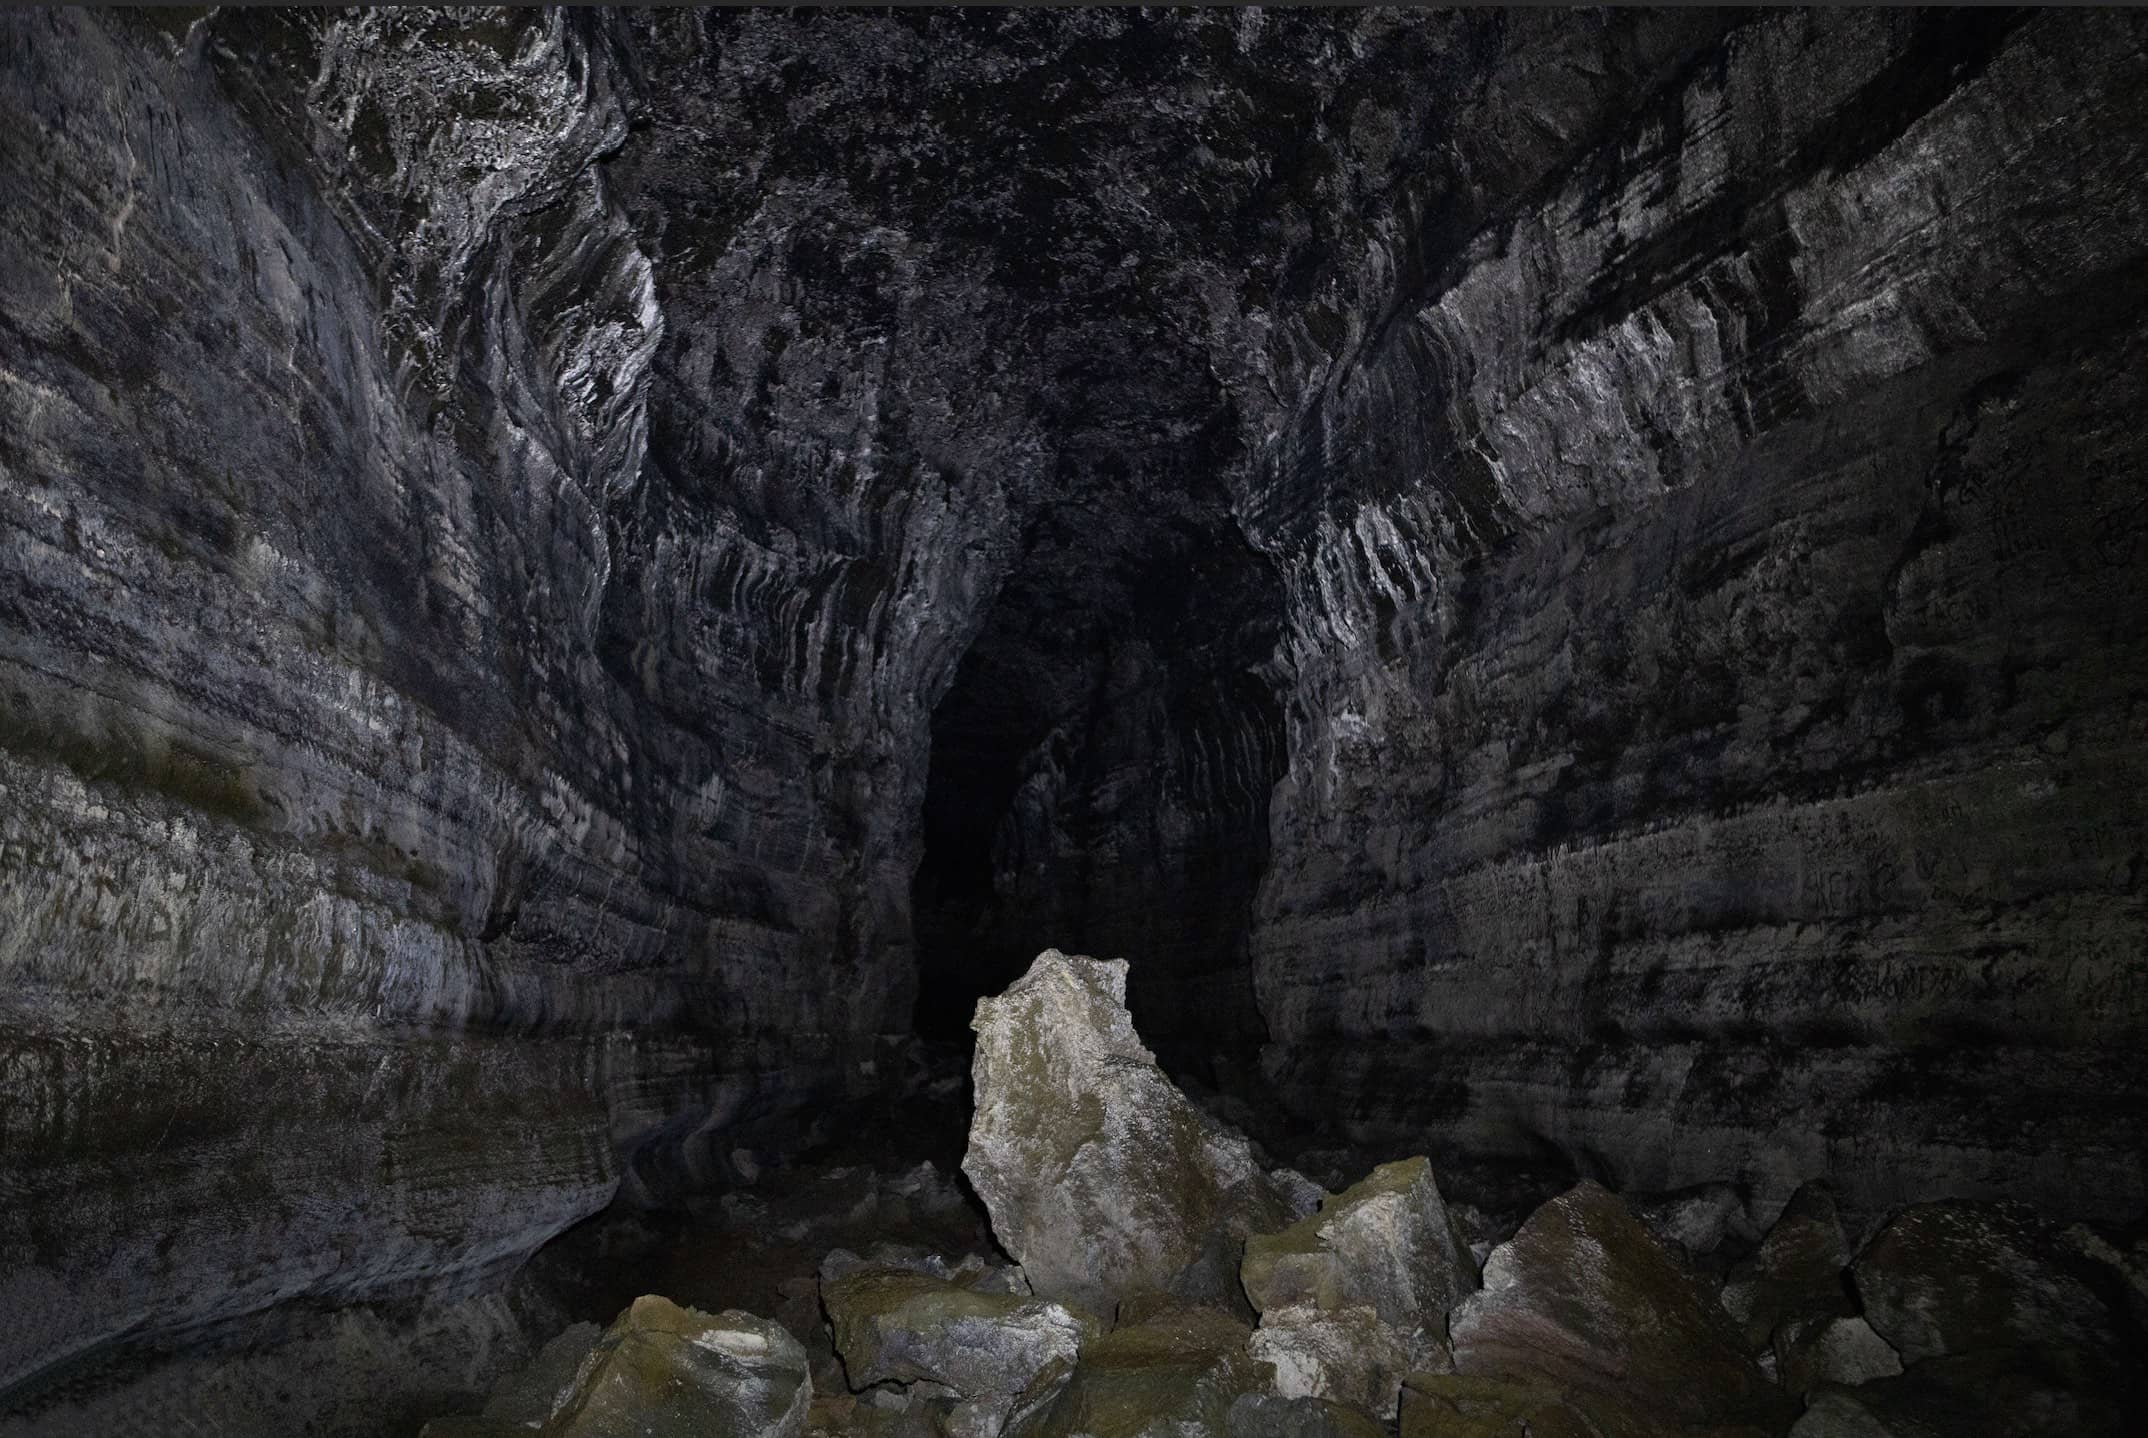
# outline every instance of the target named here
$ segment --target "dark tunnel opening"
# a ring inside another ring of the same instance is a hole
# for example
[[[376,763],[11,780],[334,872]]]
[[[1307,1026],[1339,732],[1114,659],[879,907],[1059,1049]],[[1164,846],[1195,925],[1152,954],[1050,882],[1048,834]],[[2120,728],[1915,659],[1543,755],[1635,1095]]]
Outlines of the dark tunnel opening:
[[[933,716],[921,859],[911,894],[919,967],[914,1030],[925,1039],[966,1041],[976,1000],[1006,988],[1045,947],[1131,961],[1128,1001],[1144,1039],[1182,1070],[1213,1072],[1217,1053],[1247,1049],[1261,1034],[1246,945],[1268,852],[1268,796],[1285,766],[1280,702],[1266,670],[1279,634],[1281,590],[1272,565],[1240,533],[1214,478],[1185,485],[1205,503],[1160,520],[1113,501],[1149,492],[1155,477],[1108,458],[1083,475],[1086,503],[1045,509],[1026,534],[1025,553]],[[1217,474],[1217,456],[1201,454],[1202,469]]]

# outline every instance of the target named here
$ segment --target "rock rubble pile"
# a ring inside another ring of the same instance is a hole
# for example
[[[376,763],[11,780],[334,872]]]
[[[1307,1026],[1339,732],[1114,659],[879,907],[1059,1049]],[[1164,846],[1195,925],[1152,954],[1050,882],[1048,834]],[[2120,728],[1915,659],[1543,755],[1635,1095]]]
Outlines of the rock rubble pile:
[[[2126,1433],[2139,1397],[2145,1243],[2080,1225],[2058,1232],[2018,1205],[1956,1201],[1911,1205],[1854,1243],[1825,1184],[1807,1184],[1765,1230],[1713,1188],[1636,1205],[1589,1181],[1543,1204],[1479,1259],[1424,1156],[1382,1164],[1342,1193],[1321,1193],[1190,1102],[1159,1070],[1124,1010],[1126,965],[1046,951],[1016,985],[977,1006],[974,1114],[963,1168],[1010,1263],[882,1245],[830,1251],[818,1268],[818,1314],[783,1316],[807,1334],[741,1311],[707,1313],[641,1297],[601,1336],[588,1324],[563,1334],[477,1416],[437,1420],[426,1438],[846,1438],[1366,1438],[1983,1438]]]

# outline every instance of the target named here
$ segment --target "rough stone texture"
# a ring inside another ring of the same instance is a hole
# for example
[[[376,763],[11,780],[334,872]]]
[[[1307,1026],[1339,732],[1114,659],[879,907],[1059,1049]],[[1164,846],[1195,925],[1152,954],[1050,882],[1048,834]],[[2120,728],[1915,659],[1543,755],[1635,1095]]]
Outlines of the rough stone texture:
[[[1660,1239],[1697,1264],[1709,1265],[1726,1251],[1747,1255],[1757,1246],[1763,1235],[1753,1226],[1742,1194],[1735,1185],[1717,1182],[1659,1195],[1627,1195],[1627,1201],[1637,1217]]]
[[[1835,1317],[1786,1322],[1776,1333],[1773,1348],[1778,1383],[1788,1392],[1804,1395],[1824,1383],[1854,1385],[1902,1373],[1901,1358],[1862,1316]]]
[[[1323,1398],[1346,1404],[1389,1422],[1396,1417],[1402,1379],[1412,1372],[1438,1371],[1452,1364],[1445,1346],[1422,1325],[1397,1329],[1369,1306],[1323,1308],[1296,1306],[1267,1310],[1248,1344],[1248,1355],[1275,1368],[1275,1392],[1286,1398]]]
[[[1790,1429],[1791,1438],[2033,1438],[2060,1433],[2088,1438],[2120,1438],[2137,1430],[2138,1405],[2117,1394],[2070,1389],[2046,1370],[2014,1353],[1937,1358],[1914,1365],[1900,1376],[1873,1380],[1853,1387],[1823,1387],[1810,1396],[1807,1410]]]
[[[1667,1438],[1670,1431],[1689,1432],[1659,1425],[1646,1413],[1600,1397],[1594,1399],[1573,1395],[1542,1379],[1425,1374],[1412,1376],[1402,1392],[1400,1431],[1404,1438],[1597,1438],[1612,1432],[1623,1438]]]
[[[650,1194],[721,1168],[740,1133],[857,1087],[922,987],[951,1024],[1047,941],[1139,956],[1129,994],[1158,1050],[1239,1073],[1252,1045],[1295,1110],[1390,1152],[1477,1149],[1657,1191],[1731,1178],[1767,1207],[1825,1173],[1858,1217],[1941,1192],[2028,1199],[2062,1216],[2127,1221],[2144,1206],[2145,824],[2142,271],[2148,64],[2133,14],[1812,12],[278,13],[40,14],[0,21],[0,170],[17,241],[0,283],[0,1131],[11,1157],[0,1225],[0,1391],[107,1351],[298,1298],[331,1302],[483,1280],[616,1190]]]
[[[1362,1413],[1326,1399],[1307,1397],[1286,1398],[1273,1394],[1247,1393],[1234,1401],[1226,1417],[1225,1438],[1380,1438],[1388,1430]]]
[[[383,1432],[414,1433],[434,1414],[476,1410],[494,1385],[531,1360],[538,1339],[563,1321],[549,1311],[532,1312],[505,1294],[489,1294],[452,1302],[362,1305],[327,1311],[285,1310],[203,1346],[176,1343],[162,1355],[138,1355],[109,1369],[82,1368],[66,1374],[32,1411],[0,1412],[3,1438],[102,1438],[106,1435],[173,1435],[177,1438],[379,1438]]]
[[[1583,1403],[1636,1406],[1673,1425],[1760,1423],[1780,1414],[1773,1388],[1745,1352],[1735,1322],[1613,1194],[1585,1182],[1540,1208],[1509,1242],[1494,1250],[1484,1269],[1484,1289],[1464,1301],[1451,1316],[1454,1368],[1460,1375],[1547,1382]]]
[[[884,1382],[941,1384],[964,1397],[1022,1394],[1040,1373],[1055,1363],[1072,1365],[1086,1340],[1101,1331],[1101,1323],[1052,1301],[976,1291],[941,1277],[888,1265],[855,1268],[831,1279],[824,1270],[820,1293],[852,1389]]]
[[[1824,1184],[1806,1184],[1795,1193],[1752,1256],[1732,1269],[1720,1296],[1724,1308],[1743,1326],[1747,1350],[1757,1354],[1768,1348],[1775,1332],[1786,1323],[1814,1323],[1856,1311],[1846,1278],[1851,1248],[1842,1228],[1832,1191]]]
[[[713,1315],[679,1307],[660,1297],[640,1297],[607,1331],[577,1373],[573,1391],[563,1398],[543,1429],[546,1438],[803,1438],[812,1392],[804,1350],[781,1326],[739,1311]]]
[[[1676,60],[1606,115],[1618,74],[1517,87],[1554,135],[1593,135],[1582,157],[1528,148],[1529,190],[1467,172],[1422,223],[1466,229],[1363,309],[1317,365],[1243,493],[1248,523],[1284,571],[1288,772],[1271,800],[1272,855],[1251,943],[1272,1076],[1305,1116],[1339,1114],[1363,1142],[1556,1158],[1624,1190],[1739,1180],[1766,1206],[1825,1174],[1860,1215],[1943,1193],[2009,1197],[2121,1222],[2142,1210],[2147,1071],[2136,1061],[2148,1008],[2144,692],[2148,647],[2143,255],[2148,255],[2148,68],[2138,14],[1750,13],[1724,36],[1675,37]]]
[[[1370,1307],[1385,1325],[1404,1331],[1424,1327],[1440,1332],[1449,1309],[1478,1286],[1477,1267],[1466,1241],[1441,1198],[1429,1161],[1419,1157],[1385,1164],[1341,1194],[1324,1199],[1318,1212],[1277,1233],[1248,1237],[1240,1270],[1241,1285],[1254,1308],[1264,1315],[1275,1309],[1302,1305],[1329,1311],[1358,1306]]]
[[[1226,1432],[1229,1410],[1242,1394],[1269,1390],[1272,1369],[1247,1357],[1248,1329],[1228,1316],[1206,1308],[1180,1308],[1113,1331],[1085,1349],[1080,1364],[1049,1402],[1019,1416],[1006,1430],[1007,1438],[1163,1438]]]
[[[1139,1040],[1125,1006],[1127,964],[1047,951],[1004,994],[977,1003],[974,1108],[963,1169],[990,1213],[995,1234],[1041,1296],[1070,1299],[1093,1313],[1113,1313],[1125,1297],[1149,1293],[1221,1298],[1234,1276],[1222,1256],[1234,1252],[1247,1233],[1285,1211],[1243,1137],[1221,1127],[1177,1091]]]
[[[1911,1206],[1891,1221],[1858,1256],[1850,1271],[1867,1320],[1909,1363],[1946,1354],[1973,1354],[2014,1349],[2043,1350],[2097,1374],[2109,1372],[2127,1346],[2118,1311],[2056,1245],[2050,1229],[2021,1205],[1949,1202]]]

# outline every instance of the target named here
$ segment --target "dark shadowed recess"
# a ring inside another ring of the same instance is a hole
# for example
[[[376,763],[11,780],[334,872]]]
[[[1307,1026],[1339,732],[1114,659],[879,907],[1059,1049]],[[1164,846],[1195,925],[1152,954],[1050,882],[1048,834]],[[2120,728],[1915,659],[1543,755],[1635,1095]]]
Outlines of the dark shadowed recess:
[[[1145,1038],[1190,1065],[1260,1037],[1245,950],[1253,896],[1267,859],[1268,796],[1283,767],[1279,700],[1264,666],[1274,652],[1283,596],[1270,563],[1251,548],[1230,513],[1221,480],[1229,429],[1219,424],[1170,453],[1077,452],[1062,462],[1057,499],[1043,504],[1023,532],[1022,556],[935,713],[924,819],[924,852],[912,895],[921,966],[915,1026],[924,1037],[965,1039],[976,999],[1004,988],[1043,947],[1131,959],[1130,1001]]]

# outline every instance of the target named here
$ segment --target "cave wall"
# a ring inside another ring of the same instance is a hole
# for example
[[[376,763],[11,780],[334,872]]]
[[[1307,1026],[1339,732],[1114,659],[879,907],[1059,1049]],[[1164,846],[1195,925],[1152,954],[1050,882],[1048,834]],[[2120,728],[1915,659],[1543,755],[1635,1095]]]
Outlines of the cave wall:
[[[1638,1188],[1742,1176],[1768,1197],[1826,1171],[1862,1206],[1931,1192],[2004,1193],[2105,1217],[2142,1204],[2141,684],[2142,33],[2131,16],[1542,11],[316,14],[9,15],[0,46],[0,167],[22,238],[0,279],[0,1285],[0,1388],[83,1355],[275,1304],[480,1281],[611,1196],[708,1175],[741,1128],[811,1112],[873,1083],[923,972],[1052,942],[1130,957],[1136,1021],[1182,1065],[1265,1038],[1265,1076],[1301,1117],[1373,1144],[1542,1159]],[[1010,782],[979,820],[990,900],[924,944],[911,930],[937,740],[958,768],[981,734]]]
[[[2148,136],[2140,20],[2129,15],[1828,13],[1749,17],[1532,188],[1470,192],[1486,222],[1353,322],[1246,483],[1244,513],[1286,574],[1289,770],[1272,801],[1273,850],[1252,942],[1270,1075],[1296,1109],[1371,1142],[1543,1159],[1641,1189],[1733,1176],[1778,1200],[1803,1177],[1830,1174],[1860,1208],[1938,1192],[2029,1198],[2056,1212],[2118,1218],[2140,1211],[2146,1094],[2136,1058],[2148,1009],[2142,789],[2148,671],[2142,403],[2148,204],[2137,181]]]
[[[658,275],[663,237],[638,234],[619,162],[640,58],[593,16],[223,11],[215,16],[13,12],[0,24],[0,170],[18,235],[0,294],[0,1293],[0,1391],[131,1338],[157,1338],[294,1298],[332,1302],[482,1281],[614,1195],[707,1169],[725,1131],[870,1087],[883,1038],[908,1027],[907,898],[929,704],[952,670],[991,548],[998,489],[903,460],[903,423],[853,395],[805,407],[830,368],[863,385],[848,348],[712,377],[707,332],[667,324],[667,303],[692,320],[711,281],[760,298],[730,318],[756,351],[797,317],[795,252]]]

